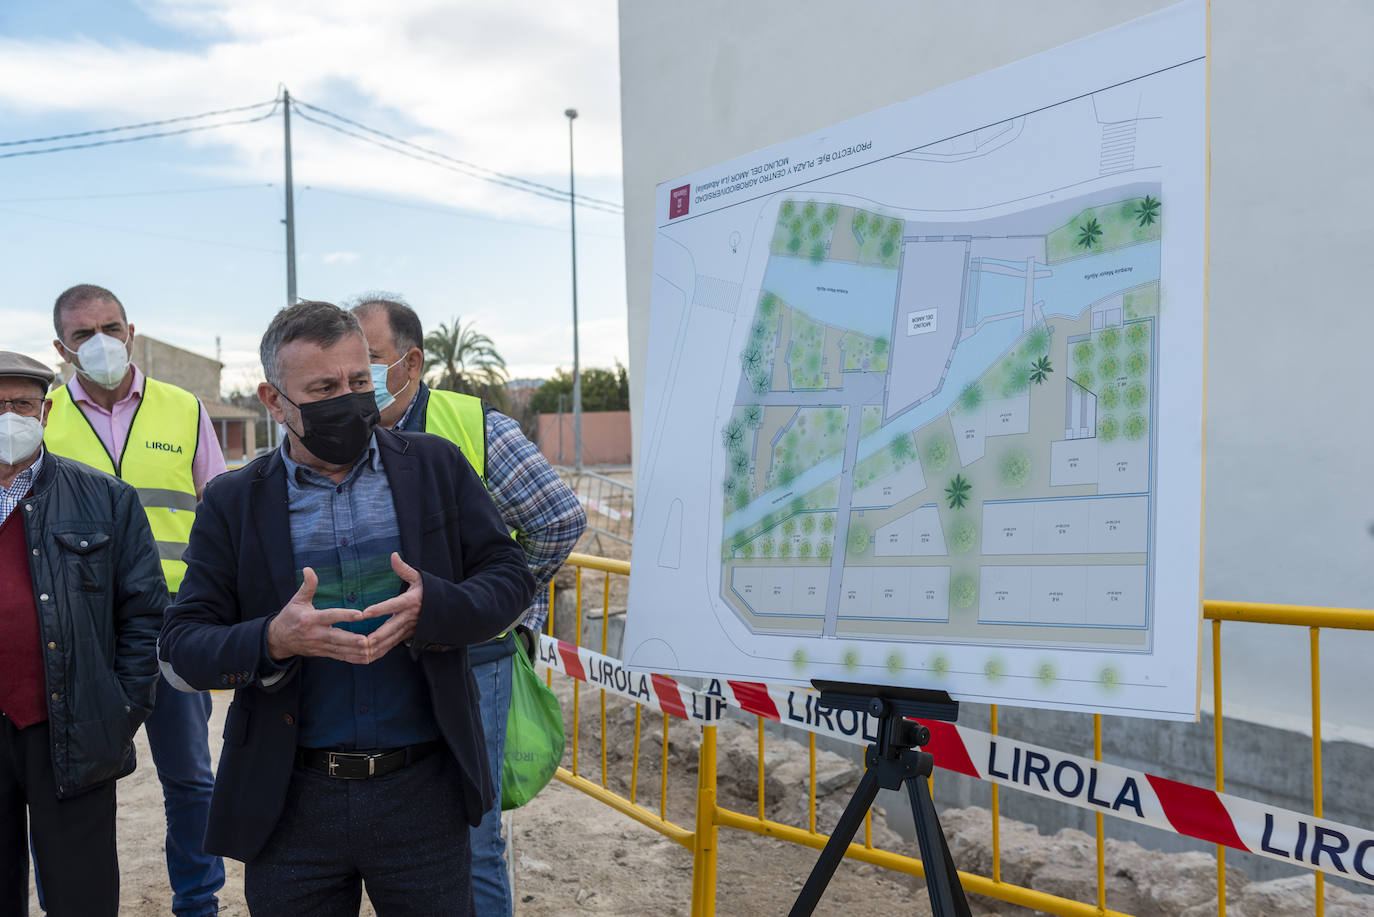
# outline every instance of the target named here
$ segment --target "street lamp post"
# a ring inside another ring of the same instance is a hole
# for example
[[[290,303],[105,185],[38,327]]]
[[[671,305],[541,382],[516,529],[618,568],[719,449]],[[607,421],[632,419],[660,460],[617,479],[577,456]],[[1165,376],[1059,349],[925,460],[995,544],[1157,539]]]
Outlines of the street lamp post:
[[[575,216],[575,196],[573,146],[573,122],[579,114],[575,108],[567,108],[564,113],[569,120],[570,218],[571,240],[573,335],[573,411],[575,468],[578,473],[582,473],[583,465],[582,434],[581,419],[582,409],[578,330],[576,233]]]

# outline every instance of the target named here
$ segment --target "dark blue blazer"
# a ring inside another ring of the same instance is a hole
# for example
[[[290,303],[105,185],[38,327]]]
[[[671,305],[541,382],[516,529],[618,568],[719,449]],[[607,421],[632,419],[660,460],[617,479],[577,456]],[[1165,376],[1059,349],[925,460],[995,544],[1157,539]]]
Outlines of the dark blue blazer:
[[[286,469],[279,450],[217,478],[204,491],[185,556],[188,569],[175,603],[167,609],[158,652],[179,679],[195,689],[236,688],[228,713],[205,843],[206,851],[248,861],[265,845],[282,811],[297,744],[300,674],[295,662],[281,679],[265,687],[261,667],[266,625],[297,590],[287,507]],[[462,773],[464,812],[456,814],[475,826],[493,803],[492,783],[478,706],[479,694],[468,663],[467,644],[488,640],[510,626],[528,606],[534,588],[521,548],[512,540],[486,490],[457,447],[437,435],[398,433],[377,429],[376,438],[392,492],[400,534],[402,559],[423,574],[422,612],[408,652],[418,660],[429,686],[434,718]]]

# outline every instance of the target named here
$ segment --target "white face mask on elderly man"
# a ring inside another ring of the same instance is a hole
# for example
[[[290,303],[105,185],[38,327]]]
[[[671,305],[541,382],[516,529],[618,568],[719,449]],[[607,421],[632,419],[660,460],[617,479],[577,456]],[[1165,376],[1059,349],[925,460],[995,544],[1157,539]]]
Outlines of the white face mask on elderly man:
[[[107,389],[117,388],[124,378],[130,362],[127,343],[109,335],[96,333],[81,344],[75,353],[63,343],[63,348],[68,354],[76,357],[74,364],[77,372],[84,377]]]
[[[40,419],[11,412],[0,414],[0,464],[13,465],[30,457],[37,450],[43,439],[44,429]]]

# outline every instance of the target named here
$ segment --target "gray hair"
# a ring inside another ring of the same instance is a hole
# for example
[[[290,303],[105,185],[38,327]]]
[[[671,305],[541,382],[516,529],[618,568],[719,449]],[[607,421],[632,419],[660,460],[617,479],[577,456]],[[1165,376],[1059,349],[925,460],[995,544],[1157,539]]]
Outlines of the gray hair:
[[[319,301],[301,301],[279,311],[273,319],[260,342],[260,358],[267,381],[280,390],[281,384],[279,353],[282,346],[297,340],[305,340],[327,348],[352,333],[362,337],[362,330],[355,316],[331,303]]]
[[[421,321],[412,307],[398,294],[382,291],[372,291],[356,298],[350,310],[354,315],[365,317],[380,310],[385,312],[396,351],[403,354],[413,348],[423,349],[424,334]]]
[[[121,302],[110,290],[93,284],[78,284],[62,292],[56,299],[53,309],[53,320],[54,328],[59,340],[65,340],[62,321],[64,313],[69,310],[93,301],[110,301],[119,308],[122,321],[127,325],[127,315]]]

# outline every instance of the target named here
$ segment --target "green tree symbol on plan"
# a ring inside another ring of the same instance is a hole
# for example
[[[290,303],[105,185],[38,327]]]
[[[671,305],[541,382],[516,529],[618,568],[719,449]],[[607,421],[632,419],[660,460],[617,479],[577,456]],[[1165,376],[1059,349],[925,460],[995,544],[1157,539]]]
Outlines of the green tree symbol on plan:
[[[950,445],[948,439],[943,436],[937,436],[929,442],[926,448],[926,462],[931,471],[940,471],[947,465],[950,455]]]
[[[977,596],[977,584],[973,576],[964,574],[955,579],[951,585],[950,595],[953,605],[958,608],[967,608],[972,606]]]
[[[957,553],[965,553],[973,547],[977,539],[977,526],[970,520],[966,518],[960,520],[954,524],[950,532],[949,539],[950,548]]]
[[[1159,217],[1161,205],[1159,200],[1148,194],[1136,207],[1135,212],[1139,226],[1143,227],[1154,223]]]
[[[1052,364],[1047,356],[1042,356],[1032,363],[1029,379],[1037,385],[1043,384],[1047,379],[1048,375],[1053,372]]]
[[[894,459],[899,462],[905,462],[914,456],[914,448],[910,436],[905,433],[894,438],[890,445],[891,454]]]
[[[812,263],[819,263],[823,261],[825,257],[825,247],[823,243],[819,242],[815,242],[811,247],[809,251],[809,257]]]
[[[959,404],[964,410],[971,411],[975,409],[982,404],[983,398],[983,392],[981,386],[976,380],[967,384],[961,392],[959,398]]]
[[[780,216],[785,219],[792,217],[795,211],[795,202],[791,200],[785,200],[780,207]]]
[[[1093,245],[1098,243],[1103,232],[1099,222],[1096,218],[1092,218],[1085,224],[1079,227],[1079,235],[1077,241],[1077,246],[1091,249]]]
[[[1030,457],[1024,452],[1019,450],[1007,453],[1001,465],[1001,475],[1004,484],[1011,488],[1020,488],[1028,481],[1030,474]]]
[[[1033,328],[1026,338],[1023,353],[1028,354],[1045,354],[1048,349],[1050,341],[1050,331],[1046,325],[1041,324]]]
[[[945,491],[948,504],[951,509],[959,509],[964,507],[968,501],[972,486],[961,474],[957,474],[951,480]]]
[[[850,533],[848,541],[848,552],[850,556],[861,556],[867,553],[869,547],[871,534],[865,526],[857,525]]]

